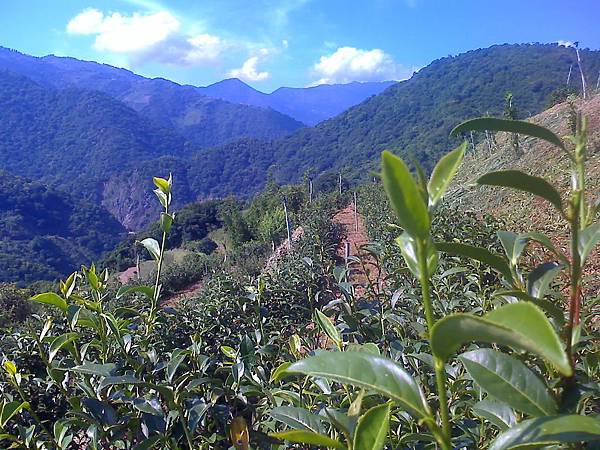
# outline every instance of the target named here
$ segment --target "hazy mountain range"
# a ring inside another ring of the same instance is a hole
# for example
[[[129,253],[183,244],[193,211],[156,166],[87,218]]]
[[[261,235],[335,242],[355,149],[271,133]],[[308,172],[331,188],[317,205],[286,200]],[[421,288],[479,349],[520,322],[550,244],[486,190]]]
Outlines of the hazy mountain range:
[[[37,58],[0,47],[0,169],[47,185],[52,192],[65,192],[64,201],[77,205],[94,205],[95,213],[89,216],[90,229],[96,229],[98,215],[114,216],[125,228],[138,229],[156,217],[155,199],[151,197],[152,175],[174,175],[176,208],[195,200],[233,195],[249,196],[261,189],[268,174],[281,183],[296,181],[308,170],[315,178],[333,171],[342,171],[346,179],[366,179],[376,167],[380,151],[387,148],[416,159],[428,170],[435,158],[460,142],[447,134],[456,124],[468,118],[485,114],[502,115],[504,94],[511,90],[521,118],[543,111],[556,89],[578,88],[576,76],[569,87],[565,85],[569,68],[575,60],[574,50],[554,45],[499,45],[435,61],[408,80],[396,83],[357,83],[309,88],[282,88],[270,94],[261,93],[237,80],[226,80],[204,88],[180,85],[164,79],[147,79],[129,71],[105,65],[52,56]],[[72,234],[51,230],[54,235],[77,242],[79,255],[94,255],[103,250]],[[582,50],[583,68],[589,78],[600,71],[600,52]],[[11,234],[6,239],[13,242],[1,258],[16,258],[32,235]],[[30,220],[7,201],[3,202],[3,215]],[[314,123],[346,106],[351,107],[311,128],[300,122]],[[39,197],[44,209],[55,208],[50,196]],[[80,233],[84,226],[70,227]],[[62,262],[52,268],[59,273]],[[77,215],[78,225],[86,221]],[[14,183],[29,183],[19,178]]]

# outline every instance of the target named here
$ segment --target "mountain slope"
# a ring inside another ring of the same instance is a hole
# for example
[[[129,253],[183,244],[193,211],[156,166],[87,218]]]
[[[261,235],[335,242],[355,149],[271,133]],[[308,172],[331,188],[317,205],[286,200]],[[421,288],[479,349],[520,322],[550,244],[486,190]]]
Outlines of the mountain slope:
[[[322,85],[306,88],[296,88],[282,87],[269,94],[266,94],[256,90],[237,79],[228,79],[200,89],[204,93],[209,96],[233,102],[270,108],[292,117],[308,125],[315,125],[338,114],[371,96],[376,95],[397,82],[394,81],[374,82],[355,82],[346,84],[328,85]]]
[[[190,150],[183,139],[168,129],[159,127],[123,104],[99,92],[72,89],[56,90],[43,87],[24,77],[0,71],[0,109],[2,116],[0,123],[0,167],[14,174],[41,180],[47,184],[99,203],[105,201],[110,177],[117,173],[134,168],[140,161],[154,159],[164,155],[183,156]],[[116,210],[110,209],[120,220],[124,219]]]
[[[544,178],[558,188],[562,195],[570,189],[570,163],[565,153],[550,144],[536,139],[520,137],[520,147],[523,151],[523,155],[518,157],[513,150],[507,133],[498,133],[495,140],[497,144],[490,150],[485,142],[477,146],[475,151],[467,155],[450,189],[448,198],[451,203],[469,210],[505,217],[520,231],[543,231],[554,237],[562,237],[567,232],[564,221],[549,203],[533,198],[529,195],[511,190],[489,187],[480,187],[473,184],[477,178],[490,171],[509,169],[518,169],[530,174]],[[597,94],[587,101],[579,100],[559,104],[531,118],[532,122],[551,129],[557,136],[566,136],[572,134],[570,124],[575,113],[580,113],[588,119],[588,154],[586,187],[597,196],[589,200],[598,200],[600,189],[600,95]]]
[[[414,156],[428,171],[440,155],[448,151],[459,143],[458,139],[449,137],[450,130],[463,120],[488,113],[497,116],[502,114],[504,93],[513,91],[515,102],[523,117],[542,111],[546,105],[551,92],[564,85],[569,68],[575,57],[573,50],[553,45],[525,44],[521,45],[499,45],[437,60],[421,70],[410,79],[396,84],[378,95],[311,129],[303,129],[277,142],[255,142],[249,146],[247,140],[226,145],[213,152],[206,152],[201,167],[193,166],[193,172],[199,174],[212,164],[206,158],[218,157],[224,166],[221,170],[234,172],[239,161],[243,161],[245,166],[260,167],[266,155],[272,156],[271,170],[279,181],[297,181],[308,168],[318,173],[328,170],[342,170],[347,178],[366,179],[372,169],[377,169],[380,151],[390,149],[406,157]],[[597,74],[600,70],[600,51],[581,51],[586,74]],[[256,178],[256,174],[252,174],[245,179],[221,180],[220,192],[236,192],[236,186],[244,186],[247,193]]]
[[[120,101],[163,126],[171,127],[181,135],[201,146],[212,146],[222,144],[243,137],[252,137],[268,139],[280,138],[302,127],[302,123],[274,110],[230,103],[203,95],[199,89],[192,86],[185,86],[160,78],[148,79],[124,69],[120,69],[107,65],[64,57],[48,56],[37,58],[12,50],[0,47],[0,68],[24,75],[42,85],[59,89],[72,88],[100,91]]]
[[[63,192],[48,188],[39,183],[31,181],[0,171],[0,229],[2,233],[0,241],[0,281],[19,282],[30,282],[40,280],[51,280],[68,275],[83,263],[88,264],[104,253],[113,249],[124,236],[126,230],[106,210],[93,204],[76,199]]]

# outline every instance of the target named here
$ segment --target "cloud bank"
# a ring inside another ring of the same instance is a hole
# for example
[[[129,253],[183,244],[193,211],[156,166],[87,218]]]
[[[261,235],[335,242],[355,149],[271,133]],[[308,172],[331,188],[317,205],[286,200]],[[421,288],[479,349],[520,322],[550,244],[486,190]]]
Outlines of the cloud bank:
[[[159,11],[151,13],[135,13],[128,15],[117,12],[106,14],[94,7],[83,11],[69,21],[66,28],[68,34],[95,36],[93,46],[97,51],[128,55],[138,62],[153,60],[164,63],[178,65],[192,65],[209,63],[214,61],[231,45],[221,38],[207,33],[189,36],[182,32],[180,21],[168,11]]]
[[[317,79],[312,85],[325,84],[346,83],[354,81],[370,81],[401,80],[410,77],[412,71],[395,62],[391,56],[380,49],[365,50],[346,46],[337,48],[333,54],[321,56],[319,62],[313,66],[312,73]]]

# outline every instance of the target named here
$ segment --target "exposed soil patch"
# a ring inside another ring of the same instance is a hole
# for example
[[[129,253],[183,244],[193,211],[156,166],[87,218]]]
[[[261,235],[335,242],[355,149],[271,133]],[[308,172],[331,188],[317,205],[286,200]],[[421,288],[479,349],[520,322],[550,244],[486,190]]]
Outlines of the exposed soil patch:
[[[351,269],[348,281],[355,286],[355,292],[357,297],[362,297],[371,283],[380,292],[381,274],[379,267],[373,258],[362,248],[367,244],[371,242],[366,231],[362,218],[359,214],[355,214],[354,206],[351,204],[334,215],[332,221],[341,226],[343,232],[343,236],[339,243],[337,251],[338,258],[344,263],[348,252],[349,256],[357,256],[361,258],[362,263],[352,262],[349,264]]]

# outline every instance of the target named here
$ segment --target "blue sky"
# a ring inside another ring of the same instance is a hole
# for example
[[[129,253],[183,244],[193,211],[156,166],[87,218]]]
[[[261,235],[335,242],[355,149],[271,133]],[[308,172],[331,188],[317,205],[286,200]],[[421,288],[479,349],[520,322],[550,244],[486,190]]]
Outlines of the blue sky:
[[[234,75],[260,90],[268,92],[280,86],[306,86],[311,84],[407,78],[415,70],[438,58],[500,43],[579,41],[584,48],[600,49],[600,0],[559,1],[547,0],[452,0],[187,0],[0,0],[0,45],[38,56],[53,54],[103,62],[130,69],[145,76],[159,76],[194,85],[206,85]]]

